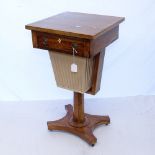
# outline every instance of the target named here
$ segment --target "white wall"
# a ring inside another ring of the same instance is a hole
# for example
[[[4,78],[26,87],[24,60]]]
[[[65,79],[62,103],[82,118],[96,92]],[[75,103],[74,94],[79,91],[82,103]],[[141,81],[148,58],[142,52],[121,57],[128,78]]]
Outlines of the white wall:
[[[107,48],[106,49],[106,54],[103,74],[101,90],[95,97],[107,97],[120,96],[143,95],[155,94],[155,17],[155,0],[130,0],[126,1],[122,0],[80,0],[76,1],[70,0],[45,0],[41,1],[35,0],[0,0],[0,100],[31,100],[67,98],[71,98],[72,92],[63,89],[57,88],[54,78],[49,57],[47,51],[32,48],[31,35],[30,31],[25,30],[24,26],[29,23],[45,18],[64,11],[72,11],[83,12],[126,17],[126,21],[120,26],[120,38]],[[87,97],[94,97],[94,96],[87,95]]]

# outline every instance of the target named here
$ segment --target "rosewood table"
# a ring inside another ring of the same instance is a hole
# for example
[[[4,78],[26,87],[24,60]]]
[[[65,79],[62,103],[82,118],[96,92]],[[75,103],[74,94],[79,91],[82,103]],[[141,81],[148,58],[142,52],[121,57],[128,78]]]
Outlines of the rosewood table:
[[[55,57],[51,53],[57,54],[57,59],[55,61],[57,64],[59,59],[62,55],[67,58],[66,62],[61,62],[65,64],[69,63],[69,60],[73,58],[79,58],[79,61],[84,62],[92,62],[93,65],[90,68],[91,71],[87,77],[89,79],[87,84],[85,88],[80,90],[76,89],[78,86],[78,84],[71,88],[74,93],[74,101],[73,106],[69,104],[65,106],[67,113],[62,119],[54,121],[47,122],[48,128],[50,130],[61,130],[72,133],[80,137],[94,147],[94,145],[98,139],[93,135],[93,130],[99,125],[103,124],[107,125],[111,122],[109,116],[101,116],[88,114],[84,112],[84,93],[95,95],[99,91],[101,82],[102,71],[105,52],[105,48],[114,41],[118,39],[119,33],[119,24],[124,21],[124,17],[119,17],[100,15],[82,13],[70,12],[65,12],[24,26],[32,32],[32,37],[33,47],[49,51],[50,56],[53,63]],[[79,69],[78,64],[74,64],[73,71],[65,68],[67,73],[77,77]],[[59,75],[55,78],[61,78],[58,73],[61,67],[53,64],[53,68],[55,66],[55,74]],[[87,68],[83,72],[87,72]],[[67,85],[63,87],[67,89]],[[84,76],[86,75],[82,75],[81,80]],[[80,83],[80,78],[78,82]],[[72,79],[75,83],[74,79]]]

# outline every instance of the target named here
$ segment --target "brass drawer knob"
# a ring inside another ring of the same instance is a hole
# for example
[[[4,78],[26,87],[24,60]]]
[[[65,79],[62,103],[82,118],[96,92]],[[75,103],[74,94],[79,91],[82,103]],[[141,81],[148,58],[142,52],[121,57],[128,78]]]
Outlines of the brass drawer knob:
[[[78,47],[77,43],[72,43],[72,48],[76,49]]]
[[[47,38],[43,38],[43,45],[46,46],[48,45],[48,39]]]

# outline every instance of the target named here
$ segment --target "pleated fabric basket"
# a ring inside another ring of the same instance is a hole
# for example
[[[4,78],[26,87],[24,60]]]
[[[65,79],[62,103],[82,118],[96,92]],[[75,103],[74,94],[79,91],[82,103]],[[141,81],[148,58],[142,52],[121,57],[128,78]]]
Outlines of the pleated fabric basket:
[[[92,82],[92,78],[93,62],[93,58],[87,58],[76,56],[74,58],[74,62],[77,66],[77,72],[71,72],[71,66],[73,63],[73,56],[68,54],[61,53],[52,51],[49,51],[50,58],[52,63],[52,65],[54,72],[56,82],[58,87],[59,87],[71,90],[75,92],[84,93],[88,90],[90,89]]]

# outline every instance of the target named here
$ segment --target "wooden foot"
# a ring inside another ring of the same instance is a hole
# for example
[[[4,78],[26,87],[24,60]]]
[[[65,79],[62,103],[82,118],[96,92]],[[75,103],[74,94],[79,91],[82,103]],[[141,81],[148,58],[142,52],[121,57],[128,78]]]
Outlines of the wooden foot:
[[[73,109],[72,105],[68,104],[70,105],[66,105],[65,108],[67,112],[66,116],[65,116],[61,119],[60,120],[52,121],[47,122],[48,128],[50,130],[60,130],[64,131],[69,132],[76,135],[80,137],[87,142],[92,146],[96,143],[97,139],[93,134],[93,130],[99,125],[103,124],[108,125],[110,123],[110,119],[109,116],[101,116],[86,114],[84,114],[84,118],[82,122],[78,121],[75,121]]]

